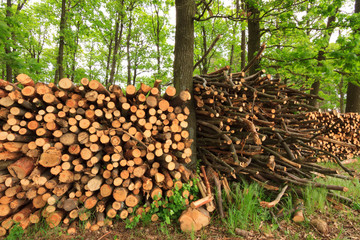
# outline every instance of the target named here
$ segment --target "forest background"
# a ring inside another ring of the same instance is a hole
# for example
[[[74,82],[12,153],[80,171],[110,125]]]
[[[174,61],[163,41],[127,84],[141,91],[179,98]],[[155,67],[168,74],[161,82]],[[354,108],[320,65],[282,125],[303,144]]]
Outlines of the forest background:
[[[261,44],[265,43],[267,47],[260,62],[256,63],[249,72],[262,69],[296,88],[320,95],[324,100],[310,103],[325,110],[336,109],[341,112],[350,111],[360,112],[360,13],[360,1],[340,0],[331,1],[321,0],[237,0],[233,1],[217,0],[177,1],[163,0],[122,0],[118,1],[90,0],[60,0],[28,1],[2,0],[0,11],[0,78],[13,82],[19,73],[25,73],[31,76],[34,80],[44,82],[57,82],[65,76],[78,83],[81,78],[96,79],[107,85],[116,84],[120,85],[146,83],[150,84],[156,79],[162,79],[164,83],[172,84],[175,40],[175,8],[180,6],[182,2],[193,2],[195,7],[194,28],[194,75],[201,74],[229,65],[231,72],[239,72],[259,49]],[[204,57],[213,42],[217,42],[208,55]]]

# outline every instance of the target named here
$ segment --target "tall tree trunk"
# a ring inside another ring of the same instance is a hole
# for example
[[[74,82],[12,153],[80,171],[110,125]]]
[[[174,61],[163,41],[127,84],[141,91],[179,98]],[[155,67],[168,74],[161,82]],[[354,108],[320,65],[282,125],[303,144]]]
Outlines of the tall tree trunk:
[[[105,81],[106,87],[109,83],[109,78],[108,80],[110,65],[112,50],[113,41],[113,37],[111,34],[110,42],[108,46],[108,52],[106,66],[106,70]]]
[[[193,95],[193,78],[194,44],[194,24],[193,19],[195,15],[195,0],[175,0],[176,14],[175,48],[174,65],[174,84],[178,92],[187,89]],[[193,100],[187,104],[190,110],[189,123],[188,130],[190,134],[190,138],[194,140],[192,147],[193,154],[192,155],[192,160],[189,167],[195,167],[197,158],[196,149],[196,120],[194,104]]]
[[[202,26],[202,33],[203,45],[203,49],[202,53],[204,56],[206,52],[208,47],[207,46],[207,33],[205,27],[206,26]],[[206,74],[208,71],[209,66],[208,65],[208,58],[206,57],[204,57],[202,62],[201,65],[203,66],[201,72],[202,74]]]
[[[334,30],[329,30],[328,32],[327,29],[323,37],[328,39],[326,46],[324,46],[319,50],[317,58],[318,63],[317,66],[319,67],[323,66],[322,60],[323,62],[326,58],[325,57],[325,50],[328,46],[331,35],[333,31]],[[320,90],[320,84],[321,84],[319,79],[316,79],[312,85],[311,88],[310,93],[316,95],[318,95]],[[336,10],[333,16],[328,17],[327,26],[327,28],[328,30],[335,21],[336,20],[335,15],[338,10]],[[311,99],[309,102],[310,105],[315,107],[319,107],[319,103],[318,103],[317,99]]]
[[[159,10],[160,9],[156,8],[156,24],[157,22],[156,31],[156,42],[157,60],[157,78],[160,78],[161,76],[161,60],[160,43],[160,23]]]
[[[360,113],[360,86],[356,84],[349,81],[347,91],[347,95],[346,112],[356,112]],[[360,0],[356,0],[355,3],[355,13],[359,13],[360,11]],[[360,29],[355,29],[354,31],[359,34],[360,33]],[[360,78],[357,75],[358,79]]]
[[[59,44],[57,62],[57,69],[55,75],[54,83],[58,83],[60,79],[62,79],[64,75],[63,61],[64,57],[65,36],[66,20],[66,4],[67,0],[62,0],[61,12],[60,21],[60,28],[59,33],[60,35],[59,40]]]
[[[320,88],[320,82],[319,80],[315,80],[312,84],[311,87],[310,94],[317,95],[319,94]],[[309,101],[309,105],[316,107],[319,107],[317,99],[310,99]]]
[[[135,66],[133,72],[133,83],[131,83],[135,86],[137,75],[137,70],[138,64],[135,64]]]
[[[231,73],[233,71],[234,53],[235,44],[233,43],[231,46],[230,54],[230,58],[229,65],[230,67],[228,72]],[[240,8],[240,1],[238,0],[236,0],[235,4],[236,12],[236,18],[240,17],[239,16]],[[236,35],[237,26],[238,22],[235,22],[233,29],[233,36],[237,36]],[[242,46],[242,41],[241,43],[241,48]]]
[[[231,45],[230,53],[230,57],[229,64],[230,68],[229,68],[228,72],[231,73],[233,69],[234,53],[234,44]],[[235,30],[237,23],[235,23],[235,25],[233,29],[233,36],[235,36],[236,32],[236,28]]]
[[[76,44],[73,55],[73,60],[71,70],[72,74],[71,72],[71,78],[74,82],[75,77],[76,61],[76,56],[78,48],[79,40],[79,35],[80,21],[78,21],[77,24],[76,41],[75,40]]]
[[[5,50],[7,61],[6,59],[6,64],[5,69],[6,67],[6,80],[9,82],[13,82],[11,62],[10,60],[11,48],[9,44],[9,43],[11,40],[10,36],[9,38],[5,43]],[[11,28],[11,19],[10,19],[12,15],[11,12],[12,3],[11,0],[7,0],[6,13],[6,19],[7,24],[9,27],[10,30]]]
[[[260,48],[261,33],[260,30],[260,21],[259,16],[260,12],[259,11],[253,3],[248,2],[247,5],[247,12],[252,14],[248,17],[248,62],[254,58],[257,52]],[[249,74],[253,74],[256,72],[259,67],[259,60],[257,60],[252,66],[249,71]]]
[[[345,112],[356,112],[360,113],[360,86],[355,84],[351,82],[348,83],[347,94],[347,99]]]
[[[343,76],[341,76],[340,83],[338,85],[338,92],[340,97],[339,98],[339,108],[341,113],[342,113],[346,112],[344,110],[345,105],[344,104],[344,96],[343,87],[344,85]]]
[[[131,63],[130,48],[130,44],[132,29],[132,9],[130,9],[130,12],[128,30],[126,44],[127,63],[127,84],[130,85],[131,83]]]
[[[109,84],[114,84],[114,77],[117,66],[117,56],[119,47],[121,42],[123,27],[123,14],[121,10],[120,9],[117,13],[117,18],[115,26],[115,40],[113,54],[111,66],[109,81]],[[121,6],[123,6],[124,2],[123,0]]]
[[[241,69],[245,68],[246,64],[246,32],[247,31],[243,30],[241,32]]]

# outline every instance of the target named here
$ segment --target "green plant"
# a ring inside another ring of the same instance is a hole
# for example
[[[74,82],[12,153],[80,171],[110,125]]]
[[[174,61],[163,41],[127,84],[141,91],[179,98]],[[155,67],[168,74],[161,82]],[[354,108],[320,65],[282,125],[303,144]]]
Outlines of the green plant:
[[[160,223],[159,231],[163,234],[165,235],[166,239],[172,239],[169,229],[169,228],[168,224],[167,224],[163,222]]]
[[[7,235],[6,240],[15,240],[22,239],[23,234],[24,236],[24,231],[22,227],[17,223],[11,228],[11,229],[8,236]]]
[[[188,191],[190,195],[194,196],[194,200],[196,200],[199,191],[196,183],[197,179],[193,179],[188,183],[184,183],[180,189],[178,189],[176,184],[173,190],[173,195],[169,197],[165,197],[159,196],[150,204],[150,210],[147,212],[143,211],[142,215],[137,215],[135,209],[133,214],[130,218],[126,219],[126,228],[133,228],[141,221],[146,224],[151,222],[151,218],[153,214],[157,214],[157,215],[161,221],[167,224],[170,224],[172,220],[178,219],[182,211],[184,211],[187,207],[186,202],[187,198],[183,196],[184,191]],[[144,208],[149,207],[146,205],[144,205]]]
[[[254,228],[258,229],[262,221],[269,220],[270,218],[270,212],[266,209],[261,208],[260,205],[259,200],[268,200],[264,193],[263,188],[256,183],[252,183],[250,184],[243,180],[242,184],[237,183],[232,185],[233,191],[233,203],[227,203],[228,213],[228,217],[224,219],[225,223],[228,227],[230,233],[234,234],[235,228],[248,229]]]
[[[326,197],[327,195],[327,189],[316,188],[310,187],[312,186],[308,186],[303,190],[304,194],[304,203],[306,210],[307,214],[311,215],[313,213],[317,210],[323,211],[326,205],[327,201]]]

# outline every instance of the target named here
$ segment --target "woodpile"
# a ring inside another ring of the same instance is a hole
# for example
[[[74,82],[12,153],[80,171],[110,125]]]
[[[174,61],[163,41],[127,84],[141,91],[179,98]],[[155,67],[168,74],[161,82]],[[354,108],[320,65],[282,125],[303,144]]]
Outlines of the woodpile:
[[[295,186],[305,186],[324,187],[335,190],[346,191],[347,188],[339,186],[328,186],[311,181],[314,174],[346,178],[346,176],[339,175],[337,171],[323,167],[313,163],[313,159],[325,157],[333,159],[347,172],[352,175],[351,171],[341,164],[341,158],[349,156],[350,152],[359,153],[360,147],[357,132],[350,133],[353,128],[357,128],[359,116],[355,114],[351,114],[341,117],[342,123],[335,119],[324,120],[328,114],[312,113],[317,109],[309,105],[309,100],[319,97],[289,87],[279,79],[267,74],[262,70],[250,76],[246,76],[244,72],[228,74],[228,66],[215,72],[194,77],[194,96],[196,108],[198,157],[206,165],[226,175],[236,177],[241,175],[260,183],[266,188],[272,190],[279,190],[285,182]],[[333,126],[330,131],[328,126]]]
[[[35,83],[28,75],[20,74],[17,78],[18,82],[13,84],[0,79],[0,218],[1,222],[0,235],[4,236],[17,221],[24,228],[39,221],[42,216],[52,228],[62,223],[68,226],[68,233],[76,233],[76,219],[83,221],[85,227],[95,231],[102,226],[110,224],[117,214],[123,220],[137,207],[136,213],[149,210],[151,203],[158,200],[163,196],[170,196],[174,187],[181,188],[183,182],[189,180],[190,173],[182,163],[188,163],[192,154],[190,147],[192,141],[187,130],[189,110],[183,104],[191,98],[189,92],[184,91],[176,95],[176,89],[170,86],[161,97],[158,86],[161,81],[156,81],[153,88],[142,83],[138,90],[132,84],[123,89],[119,86],[113,85],[106,89],[100,82],[83,78],[80,85],[76,85],[68,78],[61,79],[58,86],[52,83]],[[90,216],[93,212],[97,216],[90,222]],[[142,207],[146,202],[149,208]]]
[[[333,139],[337,141],[347,143],[347,144],[341,145],[337,144],[334,142],[330,142],[319,139],[317,143],[311,143],[310,147],[311,146],[323,149],[336,155],[341,159],[345,159],[344,160],[360,156],[360,148],[355,149],[348,147],[348,144],[360,146],[360,115],[356,113],[339,113],[335,110],[330,112],[311,112],[306,115],[306,120],[315,122],[307,127],[310,128],[311,126],[316,134],[320,134],[324,137],[329,139]],[[316,162],[331,161],[331,157],[325,155],[321,155],[316,158]]]

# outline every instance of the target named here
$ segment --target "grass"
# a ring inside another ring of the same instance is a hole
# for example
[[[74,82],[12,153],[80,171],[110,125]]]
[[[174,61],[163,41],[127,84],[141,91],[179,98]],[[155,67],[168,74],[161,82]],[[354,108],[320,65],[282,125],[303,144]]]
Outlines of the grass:
[[[225,203],[228,210],[228,216],[224,220],[224,222],[229,229],[230,233],[234,234],[235,228],[238,228],[246,230],[254,229],[258,229],[262,222],[270,219],[270,212],[261,208],[259,203],[259,199],[266,200],[267,198],[262,187],[257,184],[250,184],[244,181],[241,183],[236,183],[232,185],[233,191],[233,195],[234,203]]]

